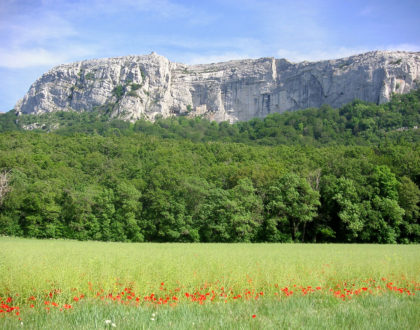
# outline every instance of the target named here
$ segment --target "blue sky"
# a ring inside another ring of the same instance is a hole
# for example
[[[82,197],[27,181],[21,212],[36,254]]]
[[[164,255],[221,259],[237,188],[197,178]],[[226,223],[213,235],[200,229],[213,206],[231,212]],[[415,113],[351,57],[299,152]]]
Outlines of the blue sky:
[[[372,50],[395,50],[420,51],[420,0],[336,0],[276,0],[123,0],[0,0],[0,111],[9,111],[26,92],[31,84],[44,72],[56,65],[85,59],[148,53],[154,51],[174,61],[186,63],[208,63],[233,59],[267,57],[286,58],[292,61],[316,60],[337,58]]]

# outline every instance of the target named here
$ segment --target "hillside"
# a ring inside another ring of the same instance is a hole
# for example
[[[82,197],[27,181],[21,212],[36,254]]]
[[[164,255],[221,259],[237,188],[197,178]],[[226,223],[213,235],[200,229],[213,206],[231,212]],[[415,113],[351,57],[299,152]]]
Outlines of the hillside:
[[[277,242],[297,241],[304,242],[355,242],[404,243],[420,241],[420,193],[419,90],[409,94],[395,96],[389,103],[378,105],[355,101],[337,109],[325,107],[269,116],[265,118],[232,124],[211,122],[201,118],[178,118],[158,119],[153,123],[143,120],[131,123],[92,112],[61,112],[39,116],[29,115],[18,116],[12,111],[0,117],[0,167],[6,174],[11,190],[4,197],[0,206],[0,234],[45,238],[65,238],[121,241],[232,242],[262,241]],[[40,128],[30,131],[21,128],[29,126]]]
[[[52,132],[62,135],[71,135],[76,133],[95,134],[106,136],[118,134],[126,135],[140,132],[168,139],[186,139],[196,142],[216,141],[233,142],[238,142],[255,145],[276,145],[280,144],[320,146],[331,145],[367,145],[383,143],[387,141],[402,142],[419,141],[420,133],[420,89],[404,95],[394,95],[390,102],[380,105],[356,100],[337,109],[325,105],[320,108],[315,108],[269,115],[263,119],[256,118],[245,122],[238,122],[233,124],[212,122],[202,117],[189,118],[185,117],[157,118],[153,123],[144,119],[131,123],[112,117],[99,111],[91,112],[56,112],[39,115],[24,115],[16,116],[16,112],[11,111],[0,117],[0,132],[11,130],[30,130]]]

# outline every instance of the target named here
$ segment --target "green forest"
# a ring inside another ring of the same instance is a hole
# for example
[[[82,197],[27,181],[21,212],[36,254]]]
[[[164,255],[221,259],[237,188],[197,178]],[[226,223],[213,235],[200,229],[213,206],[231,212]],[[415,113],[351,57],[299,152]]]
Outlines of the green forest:
[[[389,103],[378,105],[356,100],[336,110],[328,106],[285,113],[233,124],[212,122],[200,117],[156,118],[154,123],[142,120],[132,123],[109,117],[98,110],[90,112],[59,112],[40,115],[18,115],[13,111],[0,115],[0,171],[5,184],[0,192],[0,235],[87,240],[149,242],[308,242],[420,243],[420,89],[405,95],[395,95]]]

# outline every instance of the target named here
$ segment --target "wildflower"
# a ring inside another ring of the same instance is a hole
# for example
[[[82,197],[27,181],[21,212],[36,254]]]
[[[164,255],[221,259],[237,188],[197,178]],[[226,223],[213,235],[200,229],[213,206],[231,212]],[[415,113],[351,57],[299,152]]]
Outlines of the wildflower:
[[[114,323],[111,324],[112,327],[116,327],[116,324]]]
[[[105,320],[105,324],[110,324],[113,322],[110,320]]]
[[[256,315],[254,314],[253,313],[252,318],[256,318]]]

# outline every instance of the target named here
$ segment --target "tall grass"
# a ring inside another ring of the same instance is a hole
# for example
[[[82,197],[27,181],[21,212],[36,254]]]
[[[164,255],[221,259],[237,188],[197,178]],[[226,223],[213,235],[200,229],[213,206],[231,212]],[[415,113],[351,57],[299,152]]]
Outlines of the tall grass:
[[[0,298],[13,297],[13,303],[21,307],[20,320],[7,315],[0,317],[0,327],[18,327],[21,321],[30,328],[54,327],[57,321],[63,328],[104,328],[106,319],[113,317],[113,321],[118,327],[133,328],[171,326],[177,328],[223,328],[230,327],[293,328],[312,327],[418,328],[420,324],[420,300],[418,296],[396,293],[392,290],[374,290],[370,293],[348,300],[337,299],[329,289],[372,287],[379,285],[384,288],[387,283],[415,292],[420,288],[420,245],[274,244],[151,244],[88,242],[7,238],[3,237],[0,241]],[[98,299],[98,292],[115,294],[128,287],[141,297],[154,293],[158,296],[170,292],[177,295],[180,300],[176,306],[170,307],[144,303],[124,305]],[[44,306],[28,307],[28,298],[33,296],[38,303],[44,301],[52,290],[60,290],[52,299],[60,305],[73,303],[72,309],[65,312],[44,311]],[[213,291],[219,293],[216,300],[200,305],[192,302],[184,297],[185,293]],[[263,292],[256,300],[233,299],[233,295],[242,294],[246,291]],[[300,286],[321,287],[320,291],[310,295],[301,295]],[[285,297],[280,289],[287,287],[296,292],[292,297]],[[230,294],[228,298],[219,297],[221,288]],[[76,304],[73,298],[82,295],[86,297]],[[154,311],[158,313],[153,321],[151,315]]]

